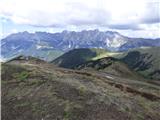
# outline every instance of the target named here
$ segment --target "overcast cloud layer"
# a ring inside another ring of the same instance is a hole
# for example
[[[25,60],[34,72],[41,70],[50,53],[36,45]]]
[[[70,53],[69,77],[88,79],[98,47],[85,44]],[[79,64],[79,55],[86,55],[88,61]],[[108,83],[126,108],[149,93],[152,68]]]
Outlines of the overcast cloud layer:
[[[106,29],[120,31],[124,32],[124,31],[128,34],[132,33],[145,34],[150,37],[160,37],[160,12],[160,4],[159,0],[0,0],[0,14],[3,21],[11,21],[15,24],[20,25],[27,25],[36,27],[40,27],[56,29],[66,29],[73,30],[77,29],[78,30],[88,28],[92,29],[93,28]]]

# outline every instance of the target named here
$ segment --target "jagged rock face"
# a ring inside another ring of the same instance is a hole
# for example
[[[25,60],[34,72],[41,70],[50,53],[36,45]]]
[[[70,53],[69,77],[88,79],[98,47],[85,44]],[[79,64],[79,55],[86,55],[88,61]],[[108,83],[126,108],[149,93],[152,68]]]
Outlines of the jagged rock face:
[[[1,43],[2,53],[1,59],[4,58],[8,58],[21,54],[25,54],[37,57],[43,58],[48,61],[52,59],[51,58],[47,58],[47,55],[52,55],[53,57],[53,51],[55,54],[55,50],[57,54],[56,55],[54,56],[58,57],[57,53],[58,54],[64,52],[77,48],[100,48],[107,49],[113,51],[125,51],[131,48],[133,48],[145,46],[160,46],[160,39],[153,39],[155,40],[149,39],[129,38],[122,35],[116,32],[106,31],[108,32],[102,32],[98,30],[91,30],[87,31],[85,30],[80,32],[76,32],[64,31],[60,33],[51,33],[41,32],[31,33],[25,32],[14,34],[11,35],[3,39]]]

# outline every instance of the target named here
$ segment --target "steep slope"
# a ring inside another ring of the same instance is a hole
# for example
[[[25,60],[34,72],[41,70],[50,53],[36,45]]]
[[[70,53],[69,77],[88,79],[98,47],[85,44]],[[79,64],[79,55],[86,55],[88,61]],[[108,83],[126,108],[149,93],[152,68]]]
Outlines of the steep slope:
[[[103,57],[116,55],[119,53],[110,52],[106,50],[102,49],[95,49],[97,48],[91,49],[86,48],[83,48],[79,49],[75,49],[68,52],[59,57],[51,62],[52,63],[60,67],[68,68],[72,68],[76,67],[76,66],[84,63],[91,60],[95,60]]]
[[[58,66],[66,68],[75,68],[82,65],[85,69],[88,64],[92,65],[92,68],[95,69],[95,67],[101,67],[97,65],[102,64],[103,64],[105,57],[112,57],[118,59],[126,64],[133,70],[147,78],[151,79],[158,80],[160,79],[160,56],[159,51],[160,53],[160,47],[154,47],[150,48],[144,47],[145,48],[140,48],[131,50],[126,52],[112,52],[101,49],[80,49],[72,50],[64,54],[56,59],[57,60],[52,61],[52,63]],[[87,62],[90,61],[92,62]],[[102,59],[103,57],[104,59]],[[89,67],[91,67],[90,65]],[[101,63],[98,63],[99,62]]]
[[[116,81],[110,79],[95,72],[83,72],[81,71],[64,69],[55,67],[51,64],[46,63],[43,61],[33,58],[19,57],[9,62],[2,64],[2,120],[58,120],[56,119],[63,120],[115,120],[145,120],[143,119],[159,120],[160,114],[160,105],[159,86],[151,84],[136,80],[134,82],[129,80],[121,81],[121,78]]]
[[[125,78],[133,78],[131,79],[136,78],[134,79],[139,78],[139,79],[143,77],[141,77],[135,72],[128,68],[128,66],[121,61],[115,58],[111,57],[107,57],[103,58],[96,60],[89,61],[76,67],[76,69],[84,70],[88,71],[88,70],[92,71],[90,70],[95,70],[100,72],[102,73],[106,73],[110,75],[114,75]]]
[[[59,55],[59,54],[56,53],[66,52],[73,49],[80,48],[98,48],[107,49],[113,51],[127,51],[128,49],[146,46],[160,46],[160,39],[150,39],[134,38],[130,38],[122,35],[117,32],[108,31],[104,32],[97,30],[84,30],[80,32],[68,31],[64,31],[60,33],[54,33],[38,32],[32,33],[24,32],[20,33],[12,34],[1,40],[1,52],[2,54],[1,59],[6,59],[11,58],[17,55],[21,54],[39,57],[49,61],[53,59]],[[48,58],[49,54],[51,56]]]
[[[151,48],[144,48],[132,50],[124,54],[121,60],[125,62],[125,63],[129,65],[129,67],[133,69],[146,77],[153,78],[151,79],[156,79],[160,80],[160,47],[155,47]]]

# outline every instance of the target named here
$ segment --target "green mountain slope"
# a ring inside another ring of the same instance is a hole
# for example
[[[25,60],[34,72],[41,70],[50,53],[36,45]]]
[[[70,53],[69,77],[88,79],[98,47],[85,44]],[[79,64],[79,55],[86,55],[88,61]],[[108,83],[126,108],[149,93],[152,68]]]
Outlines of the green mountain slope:
[[[51,62],[52,63],[53,63],[60,67],[68,68],[72,68],[76,67],[76,66],[84,63],[91,60],[96,60],[104,57],[117,55],[119,53],[114,52],[110,52],[106,50],[102,49],[97,49],[95,48],[91,49],[85,48],[81,48],[83,49],[75,49],[68,52],[59,57]]]
[[[102,73],[107,73],[111,75],[115,75],[120,77],[131,78],[140,78],[138,79],[143,78],[139,76],[141,75],[139,75],[128,67],[128,65],[127,65],[121,61],[115,58],[111,57],[106,57],[104,58],[103,58],[96,60],[89,61],[85,63],[80,65],[77,67],[75,68],[82,70],[96,70]]]
[[[31,57],[20,57],[2,64],[2,75],[1,88],[2,93],[1,110],[2,120],[69,120],[144,120],[148,119],[155,120],[159,120],[160,116],[160,98],[159,93],[160,89],[158,85],[153,85],[142,81],[136,80],[132,81],[127,79],[123,80],[121,77],[117,78],[113,76],[114,79],[110,79],[95,71],[89,71],[84,72],[77,70],[72,70],[60,68],[56,67],[51,64],[45,62]]]
[[[127,64],[129,65],[129,67],[133,69],[139,73],[145,76],[146,77],[153,79],[157,79],[160,80],[160,47],[155,47],[151,48],[147,48],[135,49],[123,54],[123,57],[120,59],[123,61]]]
[[[131,69],[137,72],[145,77],[149,79],[160,80],[160,47],[154,47],[150,48],[140,48],[131,50],[127,52],[112,52],[101,49],[76,49],[68,52],[59,57],[53,61],[51,62],[58,66],[66,68],[76,68],[76,67],[86,63],[86,62],[91,61],[95,61],[99,59],[107,57],[111,57],[116,58],[128,65],[130,68]]]

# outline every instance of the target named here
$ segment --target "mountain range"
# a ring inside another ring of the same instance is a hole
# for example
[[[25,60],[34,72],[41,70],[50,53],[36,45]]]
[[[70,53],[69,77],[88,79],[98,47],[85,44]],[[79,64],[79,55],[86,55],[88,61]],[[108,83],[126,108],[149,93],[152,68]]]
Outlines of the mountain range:
[[[117,32],[108,31],[104,32],[100,31],[96,29],[97,30],[84,30],[80,32],[68,31],[64,31],[60,33],[54,33],[38,32],[32,33],[24,32],[12,34],[1,40],[1,60],[7,60],[19,55],[25,55],[37,57],[48,61],[51,61],[64,53],[70,50],[78,48],[99,48],[106,49],[112,51],[126,51],[130,49],[142,47],[151,47],[160,46],[160,38],[154,39],[134,38],[124,36]]]

